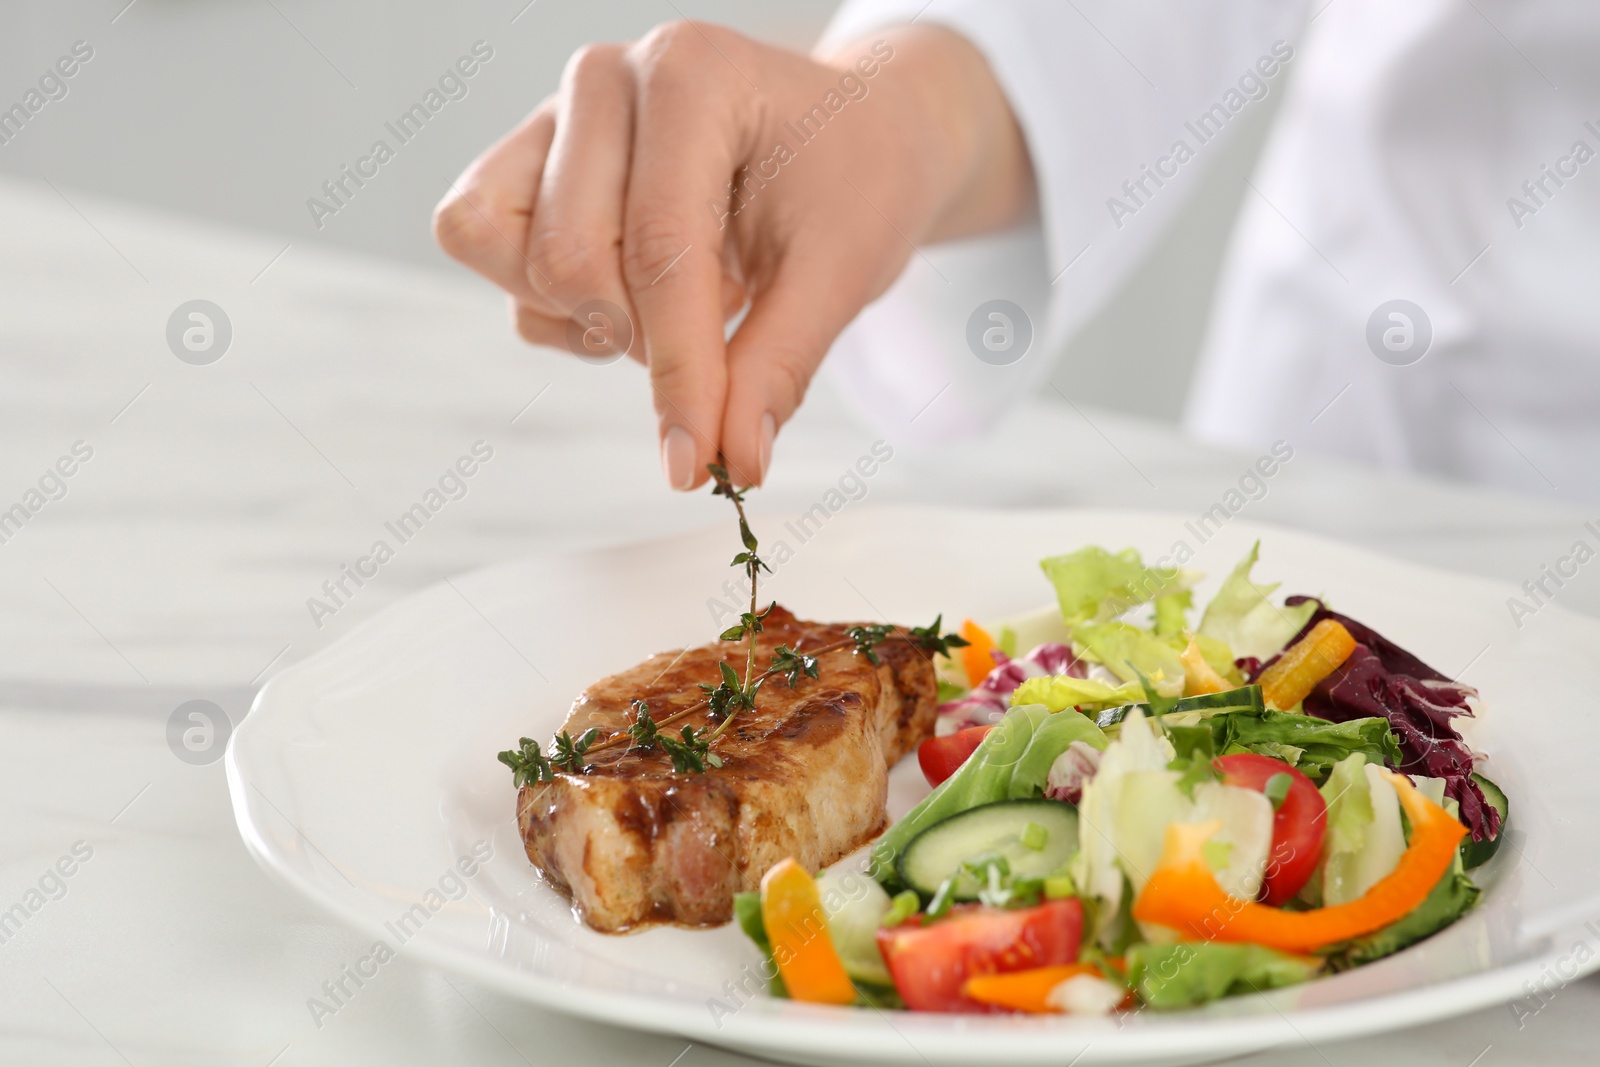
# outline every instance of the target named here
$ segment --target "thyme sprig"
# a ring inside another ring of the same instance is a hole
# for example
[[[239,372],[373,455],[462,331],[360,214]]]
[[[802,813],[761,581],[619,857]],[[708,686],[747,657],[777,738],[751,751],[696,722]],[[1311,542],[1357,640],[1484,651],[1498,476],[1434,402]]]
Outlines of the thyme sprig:
[[[656,747],[658,739],[658,727],[651,715],[649,706],[644,700],[633,700],[634,721],[627,731],[633,742],[632,747],[648,752]]]
[[[497,758],[512,770],[514,777],[514,785],[518,788],[534,782],[551,782],[554,778],[552,768],[536,740],[523,736],[519,742],[519,748],[500,752]]]
[[[710,750],[710,744],[715,735],[708,736],[709,727],[696,731],[694,727],[685,725],[680,732],[682,741],[674,739],[669,735],[660,736],[658,741],[673,763],[674,771],[678,773],[705,773],[708,767],[719,768],[724,764],[718,754]]]
[[[640,752],[665,751],[678,774],[701,773],[723,766],[723,760],[712,748],[742,711],[755,711],[758,692],[769,677],[780,676],[794,689],[802,678],[819,679],[821,655],[849,649],[875,666],[880,665],[879,647],[889,640],[903,641],[927,656],[950,655],[950,650],[969,644],[956,633],[941,633],[942,614],[927,626],[904,629],[888,624],[860,624],[846,629],[847,638],[808,650],[779,645],[771,655],[766,669],[756,672],[757,639],[776,603],[758,612],[758,583],[761,570],[772,571],[759,554],[759,543],[750,526],[743,505],[747,489],[735,489],[723,465],[712,463],[707,468],[713,479],[713,495],[728,497],[736,509],[742,548],[729,565],[744,569],[750,588],[749,610],[740,614],[738,624],[722,631],[721,641],[747,641],[743,676],[725,660],[718,663],[720,677],[715,684],[699,683],[702,700],[656,719],[645,700],[633,700],[631,725],[603,739],[593,726],[574,739],[563,729],[546,754],[532,738],[520,738],[519,748],[499,753],[499,760],[512,769],[516,786],[553,781],[557,769],[580,775],[588,769],[587,754],[627,742]],[[662,729],[703,710],[716,727],[681,725],[677,738]]]
[[[886,624],[862,624],[847,628],[846,633],[854,640],[856,654],[861,655],[875,666],[880,664],[880,659],[875,649],[893,632],[894,626]]]
[[[598,738],[599,729],[591,726],[576,739],[572,738],[567,730],[562,730],[556,737],[549,757],[551,765],[575,773],[582,773],[585,767],[584,758],[589,747]]]
[[[816,680],[819,676],[818,660],[815,655],[798,651],[786,645],[780,645],[773,653],[768,675],[776,674],[786,678],[791,689],[797,685],[801,675]]]
[[[764,628],[764,620],[776,605],[772,604],[763,612],[757,612],[759,575],[762,570],[772,571],[759,555],[759,542],[750,527],[743,506],[747,490],[735,489],[723,464],[714,463],[706,465],[713,481],[713,496],[726,496],[736,508],[743,551],[733,557],[730,566],[744,567],[750,588],[750,609],[741,615],[739,624],[724,631],[720,636],[723,641],[748,640],[743,681],[726,661],[719,663],[721,679],[715,686],[701,684],[711,716],[720,721],[705,743],[712,744],[726,731],[741,709],[754,711],[758,693],[765,676],[757,677],[755,668],[757,636]]]
[[[951,649],[969,646],[969,642],[954,632],[941,634],[942,613],[927,627],[914,627],[910,629],[907,638],[914,646],[931,656],[938,655],[949,657]]]
[[[514,772],[514,784],[518,787],[535,782],[549,782],[554,780],[554,769],[560,769],[580,774],[584,771],[586,753],[599,737],[599,729],[591,726],[575,740],[565,728],[556,738],[549,753],[542,752],[536,740],[526,737],[520,739],[519,748],[500,752],[497,758]]]
[[[790,663],[778,663],[780,652],[792,651],[800,658],[814,663],[828,653],[857,648],[854,639],[844,639],[804,652],[788,649],[783,645],[773,654],[774,665],[757,678],[763,681],[781,673],[787,675],[793,667]],[[655,727],[666,727],[707,709],[708,701],[703,699],[652,721]],[[904,641],[920,649],[926,647],[926,641],[913,636],[917,631],[932,632],[938,628],[933,625],[926,627],[909,629],[904,633],[892,633],[884,641]],[[597,751],[612,747],[632,738],[631,727],[594,743],[589,751]],[[948,648],[960,647],[966,643],[955,634],[943,634],[939,639],[948,642]],[[817,677],[804,669],[801,674],[807,677]],[[936,649],[932,649],[940,654],[949,654]],[[799,679],[798,674],[795,678],[796,685]]]

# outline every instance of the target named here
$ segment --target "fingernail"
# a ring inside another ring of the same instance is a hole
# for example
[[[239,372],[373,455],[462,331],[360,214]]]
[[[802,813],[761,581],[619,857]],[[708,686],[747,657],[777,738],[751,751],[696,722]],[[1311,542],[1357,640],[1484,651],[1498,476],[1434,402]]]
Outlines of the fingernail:
[[[763,484],[770,464],[772,449],[775,440],[776,426],[775,417],[771,412],[767,412],[762,417],[760,425],[760,442],[758,454],[758,482]]]
[[[662,443],[662,465],[669,484],[675,490],[687,490],[693,484],[696,448],[692,437],[688,431],[680,426],[673,426],[667,432]]]

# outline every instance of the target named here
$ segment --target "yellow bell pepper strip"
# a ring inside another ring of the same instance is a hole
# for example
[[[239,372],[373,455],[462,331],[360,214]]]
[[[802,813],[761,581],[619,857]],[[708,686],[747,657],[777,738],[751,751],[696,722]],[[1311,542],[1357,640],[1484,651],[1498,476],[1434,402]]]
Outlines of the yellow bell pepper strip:
[[[1197,696],[1223,692],[1235,687],[1228,684],[1210,665],[1205,659],[1195,639],[1191,637],[1187,647],[1180,657],[1185,673],[1184,696]]]
[[[1355,649],[1356,641],[1341,623],[1332,619],[1325,619],[1315,625],[1307,635],[1286,650],[1277,661],[1265,669],[1256,681],[1262,686],[1264,700],[1268,707],[1283,710],[1291,709],[1305,699],[1316,685],[1344,663]]]
[[[989,633],[969,618],[964,620],[959,631],[960,636],[969,643],[960,650],[961,662],[970,687],[974,688],[987,677],[996,664],[991,653],[999,647]]]
[[[1021,1012],[1038,1014],[1059,1013],[1060,1009],[1049,1003],[1049,994],[1061,983],[1080,974],[1103,978],[1100,969],[1086,962],[1062,965],[1048,966],[1007,973],[979,975],[967,979],[962,989],[964,995],[981,1003]]]
[[[856,991],[831,940],[816,881],[794,858],[786,858],[767,870],[760,883],[761,913],[774,958],[789,995],[797,1001],[843,1005],[855,1003]]]
[[[1297,912],[1235,899],[1221,890],[1203,856],[1203,845],[1222,825],[1216,819],[1202,824],[1168,825],[1161,862],[1132,907],[1133,918],[1172,927],[1188,938],[1229,942],[1247,942],[1301,954],[1371,932],[1398,920],[1419,906],[1450,867],[1466,828],[1440,806],[1421,796],[1407,777],[1385,771],[1411,824],[1411,842],[1392,871],[1359,898],[1344,904]]]

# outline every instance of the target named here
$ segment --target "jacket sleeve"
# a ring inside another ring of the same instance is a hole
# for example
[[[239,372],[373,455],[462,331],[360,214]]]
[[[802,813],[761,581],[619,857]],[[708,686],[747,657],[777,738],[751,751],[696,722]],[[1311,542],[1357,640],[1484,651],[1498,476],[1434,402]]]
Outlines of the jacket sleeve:
[[[1306,10],[1300,0],[932,0],[850,0],[837,13],[818,49],[834,51],[885,27],[913,21],[943,25],[963,35],[984,55],[1020,124],[1031,156],[1039,195],[1037,223],[1021,231],[922,250],[893,287],[859,316],[834,347],[829,370],[858,408],[883,429],[909,440],[949,438],[986,429],[1026,395],[1044,386],[1060,347],[1115,290],[1177,212],[1232,126],[1283,86]]]

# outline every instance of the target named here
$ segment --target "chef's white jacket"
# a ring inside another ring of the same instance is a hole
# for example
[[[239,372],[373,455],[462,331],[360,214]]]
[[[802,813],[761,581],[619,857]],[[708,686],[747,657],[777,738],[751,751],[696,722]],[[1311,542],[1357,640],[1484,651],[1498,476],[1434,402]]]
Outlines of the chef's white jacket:
[[[985,54],[1025,133],[1039,185],[1039,224],[1030,230],[914,255],[904,276],[841,337],[829,364],[862,409],[906,437],[943,439],[988,428],[1022,398],[1041,389],[1072,395],[1072,383],[1050,358],[1131,272],[1251,110],[1277,105],[1223,268],[1184,422],[1197,437],[1254,450],[1283,439],[1300,449],[1529,491],[1600,502],[1600,5],[1573,0],[933,0],[852,0],[839,11],[821,47],[831,48],[912,17],[958,30]],[[1014,362],[975,358],[967,319],[980,304],[998,297],[1022,307],[1035,332],[1029,352]]]

